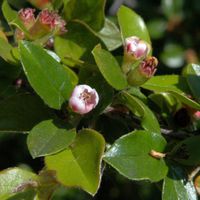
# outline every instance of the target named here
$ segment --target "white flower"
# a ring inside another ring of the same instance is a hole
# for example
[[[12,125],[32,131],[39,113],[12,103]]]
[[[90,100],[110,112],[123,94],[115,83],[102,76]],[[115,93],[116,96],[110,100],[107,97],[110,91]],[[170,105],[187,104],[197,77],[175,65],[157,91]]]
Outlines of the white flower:
[[[99,101],[99,97],[98,94],[94,88],[93,90],[90,86],[86,85],[77,85],[74,89],[71,96],[69,100],[69,106],[71,107],[74,112],[81,114],[85,114],[89,112],[93,109],[95,108]]]

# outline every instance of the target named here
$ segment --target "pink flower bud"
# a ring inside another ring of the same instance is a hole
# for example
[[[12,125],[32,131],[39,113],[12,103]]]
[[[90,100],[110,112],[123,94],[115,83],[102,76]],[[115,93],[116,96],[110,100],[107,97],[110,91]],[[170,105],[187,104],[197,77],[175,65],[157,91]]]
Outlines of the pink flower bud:
[[[139,69],[142,75],[143,75],[147,78],[148,78],[152,77],[155,73],[157,69],[158,62],[157,58],[153,57],[150,57],[145,60],[143,61],[142,62],[139,67]]]
[[[149,52],[150,51],[150,47],[149,44],[135,36],[130,37],[125,39],[125,44],[124,48],[125,52],[125,57],[126,55],[130,58],[128,59],[137,60],[138,60],[142,58],[145,58]]]
[[[90,86],[86,85],[79,85],[75,87],[73,91],[69,101],[69,105],[72,109],[75,112],[81,114],[85,114],[89,112],[93,109],[95,108],[99,101],[99,97],[98,94],[94,88],[93,90]]]
[[[65,33],[66,31],[65,27],[66,23],[55,11],[51,11],[47,9],[43,9],[39,14],[37,18],[36,23],[32,26],[30,30],[30,34],[34,40],[35,39],[40,38],[50,33],[59,35]]]
[[[196,111],[193,115],[193,116],[196,120],[200,120],[200,111]]]
[[[35,23],[35,17],[34,15],[35,9],[29,8],[24,8],[26,9],[21,9],[18,13],[19,17],[22,21],[25,27],[28,29]]]
[[[52,30],[57,28],[58,29],[62,32],[66,32],[66,31],[65,27],[66,23],[57,13],[53,11],[48,11],[50,10],[46,9],[42,11],[41,11],[38,17],[40,22],[42,23],[40,24],[46,25],[50,29]]]
[[[133,86],[138,86],[143,84],[144,83],[154,75],[157,69],[158,60],[154,57],[148,57],[139,64],[139,66],[135,68],[128,73],[128,75],[127,79],[129,84]]]

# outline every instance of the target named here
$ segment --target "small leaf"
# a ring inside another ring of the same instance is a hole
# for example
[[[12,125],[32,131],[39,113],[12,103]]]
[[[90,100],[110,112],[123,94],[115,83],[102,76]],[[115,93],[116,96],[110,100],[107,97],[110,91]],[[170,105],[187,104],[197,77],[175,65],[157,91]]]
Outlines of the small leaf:
[[[130,109],[133,113],[134,114],[140,117],[141,117],[141,124],[144,129],[153,132],[161,134],[160,133],[160,127],[158,122],[155,116],[151,110],[139,99],[131,95],[126,92],[122,92],[121,95],[122,103]]]
[[[190,93],[190,90],[187,84],[186,80],[183,76],[175,75],[157,75],[148,80],[145,84],[142,85],[143,88],[156,91],[156,92],[160,92],[173,91],[181,93]]]
[[[33,128],[39,122],[53,117],[53,115],[48,108],[48,107],[43,104],[43,102],[39,98],[29,94],[23,94],[19,95],[13,96],[4,100],[0,102],[0,132],[26,132]]]
[[[197,100],[200,101],[200,90],[198,86],[200,85],[200,66],[196,64],[191,64],[186,67],[186,77],[187,81],[192,93]]]
[[[166,142],[164,138],[159,134],[146,131],[135,131],[123,136],[117,140],[115,142],[108,150],[104,155],[104,159],[107,163],[113,167],[121,174],[130,179],[135,180],[150,180],[151,182],[155,182],[159,181],[164,178],[167,174],[168,168],[163,159],[156,159],[149,155],[152,149],[158,152],[163,152],[166,146]]]
[[[200,136],[192,136],[194,137],[190,137],[178,143],[174,148],[170,154],[172,155],[173,159],[174,159],[178,162],[184,165],[190,165],[188,166],[199,165],[200,163],[200,150],[199,146],[200,140]]]
[[[20,52],[22,65],[26,75],[30,83],[33,88],[44,101],[51,107],[56,109],[60,109],[63,102],[68,100],[75,85],[74,80],[74,75],[72,78],[72,74],[67,72],[64,67],[60,64],[42,48],[38,46],[26,41],[22,41],[20,44]]]
[[[76,133],[75,129],[67,130],[67,129],[63,127],[59,127],[59,124],[56,123],[51,120],[47,120],[40,123],[33,128],[30,132],[27,139],[27,144],[30,152],[33,158],[44,156],[59,152],[60,151],[66,148],[71,144],[74,139],[76,135]]]
[[[100,41],[98,38],[85,27],[81,24],[77,23],[69,23],[67,27],[68,30],[66,34],[61,37],[62,36],[59,36],[55,37],[55,41],[54,45],[55,51],[59,56],[62,60],[62,62],[68,65],[73,67],[76,63],[73,61],[79,60],[86,61],[90,63],[93,58],[91,54],[91,52],[95,45],[99,43]],[[87,39],[90,38],[89,40]]]
[[[100,71],[108,83],[116,89],[119,90],[124,89],[126,86],[127,88],[127,82],[125,77],[121,70],[119,65],[117,61],[112,55],[111,53],[103,49],[98,45],[93,49],[92,53],[98,66]]]
[[[144,84],[142,86],[143,88],[151,90],[158,92],[166,92],[170,93],[174,96],[181,102],[195,109],[200,109],[200,104],[192,100],[187,96],[190,95],[190,90],[187,84],[185,77],[177,75],[162,75],[160,76],[155,76],[153,77],[148,81]]]
[[[143,19],[132,10],[130,8],[123,6],[122,5],[119,9],[117,14],[119,23],[121,30],[123,40],[125,40],[125,38],[133,36],[136,36],[144,40],[149,43],[151,43],[148,31],[144,22]]]
[[[194,186],[192,182],[188,180],[186,172],[181,168],[178,166],[176,166],[170,165],[169,170],[168,176],[165,177],[163,185],[162,198],[162,200],[196,200],[198,199],[196,193]]]
[[[34,187],[37,185],[38,178],[37,175],[31,172],[17,168],[9,168],[0,172],[0,198],[1,200],[5,200],[13,196],[17,193],[27,188]]]
[[[105,21],[104,27],[97,33],[98,37],[103,41],[105,45],[108,49],[110,51],[114,50],[122,45],[122,42],[119,29],[118,28],[113,22],[106,18]]]
[[[5,61],[13,63],[16,63],[16,61],[12,55],[11,53],[12,47],[6,40],[0,37],[0,57],[2,57]]]
[[[105,146],[105,142],[103,137],[97,132],[93,130],[89,129],[84,129],[79,132],[75,141],[70,148],[55,155],[45,157],[46,166],[48,170],[55,170],[56,174],[57,180],[64,185],[70,187],[80,187],[87,192],[93,195],[97,192],[100,183],[101,175],[101,165],[102,155],[104,151]]]
[[[90,26],[93,29],[97,31],[101,29],[104,23],[104,10],[105,0],[95,0],[97,1],[91,0],[87,0],[87,2],[84,1],[86,0],[73,0],[69,1],[65,1],[63,11],[64,17],[67,21],[72,20],[80,20],[84,22]]]

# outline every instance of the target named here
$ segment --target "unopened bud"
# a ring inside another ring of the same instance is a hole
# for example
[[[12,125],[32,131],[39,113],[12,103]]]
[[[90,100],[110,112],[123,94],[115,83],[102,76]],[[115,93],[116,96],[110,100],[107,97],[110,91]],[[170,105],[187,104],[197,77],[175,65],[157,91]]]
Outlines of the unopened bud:
[[[196,111],[195,113],[194,111],[193,118],[196,120],[200,120],[200,111]]]
[[[132,86],[138,86],[143,84],[154,75],[157,69],[158,61],[155,57],[149,57],[147,58],[138,65],[140,66],[138,66],[129,72],[127,77],[128,83]]]
[[[146,58],[150,51],[150,45],[146,42],[135,36],[133,36],[125,39],[124,52],[124,59],[122,68],[124,72],[125,73],[126,73],[131,69],[131,65],[135,62],[142,59]]]
[[[72,93],[72,94],[69,100],[69,105],[72,109],[75,112],[81,114],[85,114],[89,112],[93,109],[95,108],[99,101],[99,97],[98,94],[94,88],[93,90],[90,86],[86,85],[80,85],[76,86]]]
[[[24,25],[27,29],[30,29],[33,25],[35,22],[35,17],[34,15],[35,9],[29,8],[24,8],[26,9],[21,9],[18,13],[19,17],[22,21]]]
[[[145,58],[149,52],[150,50],[150,45],[146,42],[142,40],[135,36],[133,36],[125,39],[125,43],[124,50],[125,56],[126,56],[130,57],[128,58],[132,60],[137,60],[143,58]]]
[[[66,31],[65,27],[66,23],[55,11],[51,11],[47,9],[45,9],[41,11],[38,16],[36,22],[32,28],[31,27],[30,32],[31,36],[38,38],[43,36],[47,34],[52,32],[55,34],[61,34],[66,32]]]

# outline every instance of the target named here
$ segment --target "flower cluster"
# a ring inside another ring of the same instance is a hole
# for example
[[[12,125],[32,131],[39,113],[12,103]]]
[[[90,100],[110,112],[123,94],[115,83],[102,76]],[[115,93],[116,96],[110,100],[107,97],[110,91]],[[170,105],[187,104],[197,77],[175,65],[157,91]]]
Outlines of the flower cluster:
[[[125,39],[124,52],[124,60],[122,68],[123,71],[127,76],[128,83],[133,86],[137,86],[141,85],[145,82],[155,74],[158,61],[155,57],[149,56],[148,56],[151,51],[151,46],[145,41],[135,36],[132,36]]]
[[[57,12],[48,10],[49,9],[45,9],[40,12],[36,18],[34,14],[35,10],[30,8],[25,8],[27,9],[21,9],[18,14],[19,16],[19,18],[27,30],[29,34],[29,39],[37,39],[42,37],[46,35],[51,33],[54,34],[62,34],[66,32],[66,27],[65,29],[66,23],[60,16],[59,16]],[[17,29],[15,34],[17,40],[26,38],[25,37],[25,35],[21,30]]]

